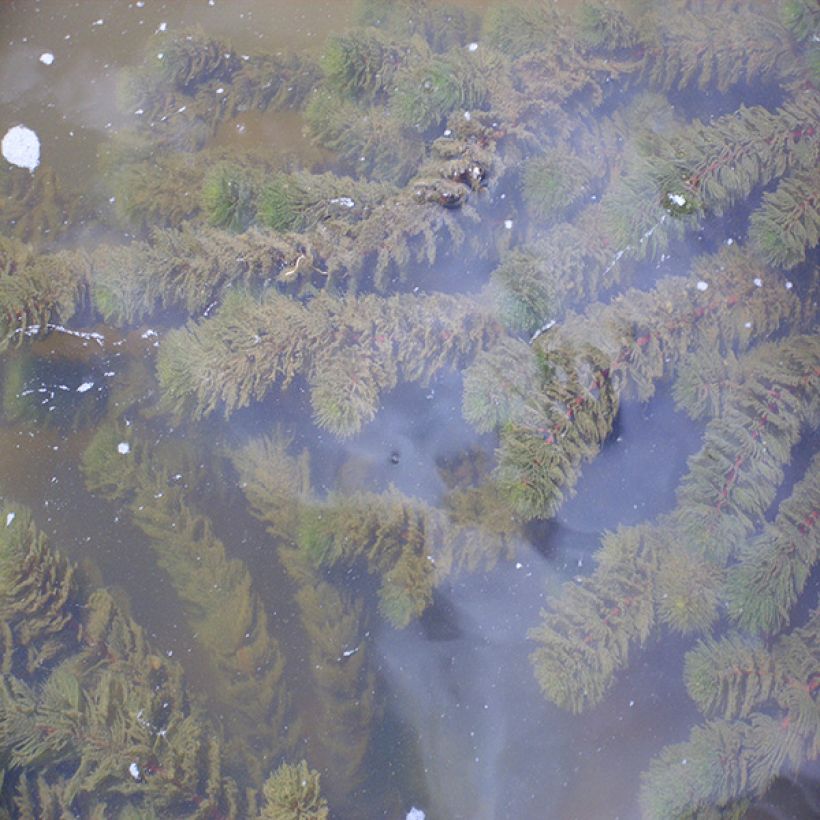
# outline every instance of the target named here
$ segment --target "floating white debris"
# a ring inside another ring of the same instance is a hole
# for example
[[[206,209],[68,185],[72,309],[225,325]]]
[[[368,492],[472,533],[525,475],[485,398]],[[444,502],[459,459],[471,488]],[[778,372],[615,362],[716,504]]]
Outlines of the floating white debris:
[[[220,95],[224,93],[225,91],[226,90],[222,87],[220,87],[216,89],[215,93],[218,95]]]
[[[160,32],[165,32],[167,29],[167,22],[161,22],[158,27],[157,31]]]
[[[760,287],[762,287],[763,283],[761,278],[758,277],[753,280],[754,285],[759,288]]]
[[[550,329],[556,324],[556,320],[553,319],[548,321],[533,333],[528,343],[531,344],[541,335]]]
[[[513,226],[513,220],[511,219],[508,219],[504,220],[504,228],[507,230],[512,230]]]
[[[53,63],[55,58],[53,53],[49,52],[44,52],[39,56],[39,61],[45,65],[49,66]]]
[[[152,329],[148,329],[141,334],[141,339],[146,339],[158,336],[158,333]]]
[[[139,767],[136,762],[132,762],[129,766],[129,773],[135,781],[141,781],[141,772]]]
[[[793,284],[791,281],[787,281],[785,284],[785,286],[787,290],[791,290],[793,288]]]
[[[77,392],[82,393],[86,392],[94,386],[94,382],[84,382],[77,388]]]
[[[523,564],[520,562],[516,562],[515,567],[516,569],[520,569],[519,570],[523,568]]]
[[[93,28],[93,26],[101,26],[105,23],[103,18],[99,18],[91,24]]]
[[[26,168],[33,172],[40,162],[40,142],[35,132],[23,125],[17,125],[8,130],[3,138],[1,147],[3,156],[8,162],[19,167]]]
[[[12,512],[11,512],[7,514],[6,521],[6,528],[10,527],[16,516],[16,513]]]
[[[406,814],[406,820],[426,820],[426,815],[422,810],[415,807],[411,807],[410,811]]]
[[[667,196],[669,200],[678,207],[683,207],[687,204],[687,200],[683,195],[670,193]]]
[[[130,445],[126,442],[120,442],[117,446],[117,450],[119,454],[126,455],[130,452]]]
[[[468,46],[468,50],[471,52],[475,52],[478,48],[478,43],[476,42],[471,42]]]
[[[471,112],[469,111],[465,111],[463,115],[465,120],[468,121],[472,120],[471,119]]]
[[[330,200],[330,204],[337,204],[349,209],[355,207],[355,202],[352,198],[345,196],[337,197]]]
[[[696,286],[698,290],[702,292],[707,290],[709,286],[707,282],[701,280],[697,282]]]

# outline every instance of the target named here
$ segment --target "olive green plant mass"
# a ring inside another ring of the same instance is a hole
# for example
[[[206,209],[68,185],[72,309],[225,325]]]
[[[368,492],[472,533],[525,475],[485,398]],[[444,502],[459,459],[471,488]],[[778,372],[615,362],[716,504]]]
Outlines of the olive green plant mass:
[[[0,464],[0,817],[156,817],[313,819],[403,816],[428,794],[409,793],[433,769],[421,730],[392,757],[386,752],[402,719],[383,646],[437,633],[449,600],[478,578],[489,584],[552,556],[552,537],[598,460],[614,457],[625,417],[668,405],[693,445],[662,510],[595,529],[576,572],[550,564],[546,587],[518,631],[527,651],[519,658],[537,696],[532,721],[611,708],[622,680],[649,686],[659,646],[695,719],[648,740],[643,776],[634,778],[632,808],[647,818],[739,817],[785,781],[798,779],[820,759],[820,453],[820,337],[817,328],[820,192],[820,10],[815,0],[542,0],[448,5],[444,0],[358,0],[349,4],[346,24],[313,48],[240,47],[209,29],[160,27],[120,73],[117,95],[123,125],[100,137],[93,183],[78,193],[51,167],[5,170],[0,182],[0,448],[11,454],[36,433],[68,437],[47,450],[53,485],[72,502],[32,504],[27,484]],[[164,637],[136,622],[150,607],[112,584],[87,556],[121,550],[120,526],[150,578],[160,578],[189,657],[159,648]],[[374,441],[389,441],[402,414],[433,419],[449,449],[409,484],[399,447],[368,463]],[[78,395],[73,425],[47,425],[59,391]],[[70,528],[61,509],[73,502],[96,512]],[[61,370],[47,369],[58,344],[72,345]],[[288,150],[267,135],[296,132],[300,150]],[[89,365],[95,376],[52,379]]]

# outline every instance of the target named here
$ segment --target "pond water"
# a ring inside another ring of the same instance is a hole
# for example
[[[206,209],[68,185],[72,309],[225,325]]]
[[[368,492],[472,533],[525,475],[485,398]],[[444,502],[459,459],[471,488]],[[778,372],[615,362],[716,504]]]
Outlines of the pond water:
[[[515,818],[804,817],[820,815],[820,617],[818,613],[820,354],[816,332],[820,14],[812,0],[736,3],[719,0],[527,3],[349,0],[10,1],[0,7],[0,133],[24,124],[39,139],[39,165],[6,151],[0,172],[0,657],[0,815],[15,817]],[[100,589],[121,618],[103,631]]]

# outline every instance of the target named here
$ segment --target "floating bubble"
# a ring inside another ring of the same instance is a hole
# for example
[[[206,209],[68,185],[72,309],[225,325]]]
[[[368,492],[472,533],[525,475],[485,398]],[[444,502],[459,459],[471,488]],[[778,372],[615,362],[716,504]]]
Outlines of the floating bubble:
[[[3,156],[9,163],[32,171],[39,165],[40,157],[40,142],[35,132],[23,125],[18,125],[11,128],[3,138],[1,147]]]

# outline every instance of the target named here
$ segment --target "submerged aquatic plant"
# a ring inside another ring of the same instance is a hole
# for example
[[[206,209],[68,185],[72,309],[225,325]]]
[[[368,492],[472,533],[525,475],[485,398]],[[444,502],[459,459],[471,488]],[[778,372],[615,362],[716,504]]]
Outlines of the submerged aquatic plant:
[[[40,166],[35,174],[13,167],[5,168],[0,179],[0,235],[17,238],[27,242],[36,242],[40,245],[50,245],[57,241],[68,229],[72,223],[86,216],[91,207],[83,195],[72,191],[67,191],[58,178],[53,168]]]
[[[194,633],[210,657],[211,696],[229,716],[226,726],[227,740],[245,756],[245,765],[252,765],[253,755],[243,744],[262,741],[279,753],[288,748],[292,736],[288,730],[288,696],[282,680],[284,660],[276,638],[271,634],[264,606],[252,586],[250,574],[242,562],[229,557],[210,520],[193,503],[202,474],[197,455],[187,446],[164,446],[160,451],[135,439],[134,433],[123,425],[109,423],[100,427],[83,455],[83,469],[88,489],[130,507],[135,524],[148,536],[157,555],[158,564],[168,573]],[[121,465],[123,441],[128,445],[126,465]]]
[[[319,90],[311,97],[304,113],[308,131],[313,140],[338,155],[346,170],[352,174],[366,176],[374,180],[402,184],[406,183],[423,157],[424,143],[418,136],[393,118],[381,106],[363,109],[328,90]]]
[[[820,174],[816,168],[784,179],[775,192],[765,194],[760,208],[751,215],[749,228],[750,240],[759,250],[768,263],[788,270],[803,262],[809,251],[817,246],[820,239]]]
[[[328,87],[337,93],[355,100],[378,101],[388,95],[395,80],[396,72],[413,53],[413,49],[392,38],[386,36],[376,28],[349,32],[331,37],[326,45],[321,63]]]
[[[480,60],[472,59],[459,50],[456,54],[430,58],[417,67],[411,67],[397,77],[395,91],[391,97],[392,110],[398,121],[404,125],[423,131],[442,122],[452,111],[480,109],[485,105],[488,95],[487,81]]]
[[[511,367],[500,371],[482,367],[480,357],[467,383],[470,387],[468,419],[486,427],[485,414],[480,408],[490,403],[479,394],[499,390],[492,381],[499,376],[513,385],[503,391],[523,398],[509,405],[509,414],[497,419],[501,429],[498,475],[503,489],[517,513],[533,518],[554,513],[565,493],[574,484],[583,461],[593,457],[611,429],[622,392],[645,401],[653,395],[655,381],[673,372],[689,351],[711,344],[725,350],[745,347],[782,326],[800,328],[814,316],[786,286],[785,279],[757,265],[759,276],[750,278],[750,260],[739,251],[726,249],[715,257],[700,260],[697,279],[671,278],[661,280],[654,292],[631,291],[609,305],[590,306],[585,317],[575,316],[540,337],[534,345],[544,360],[540,376],[525,382]],[[768,288],[756,285],[765,275]],[[522,369],[521,374],[531,377],[532,368]]]
[[[266,183],[260,194],[259,220],[262,224],[280,231],[306,231],[321,222],[333,219],[358,220],[362,219],[396,192],[392,186],[347,178],[328,173],[318,174],[297,172],[276,175]]]
[[[304,305],[272,290],[260,300],[236,291],[230,294],[213,317],[170,333],[159,354],[158,373],[163,389],[165,408],[180,416],[191,414],[199,418],[220,409],[228,414],[264,397],[276,384],[286,389],[300,373],[309,380],[316,423],[341,436],[351,436],[376,415],[380,393],[403,381],[427,383],[443,368],[456,365],[476,351],[491,344],[500,331],[497,322],[473,299],[436,294],[426,298],[405,295],[383,298],[370,295],[340,299],[324,294]]]
[[[405,40],[420,36],[435,51],[444,51],[456,45],[465,45],[477,36],[480,24],[478,15],[460,6],[434,0],[357,0],[356,21],[363,25],[377,27]]]
[[[204,210],[210,223],[215,226],[237,232],[245,231],[255,218],[257,209],[257,192],[260,186],[257,176],[242,167],[229,162],[222,162],[211,168],[205,177],[202,189],[202,198]]]
[[[530,211],[535,217],[546,220],[565,212],[575,204],[585,192],[590,179],[590,173],[584,162],[578,157],[560,150],[557,150],[527,161],[522,168],[522,189],[524,200]]]
[[[315,820],[326,820],[328,813],[327,801],[320,796],[319,773],[309,769],[305,760],[296,765],[284,763],[266,780],[263,789],[265,803],[259,815],[262,820]]]
[[[368,792],[386,699],[368,642],[378,614],[400,629],[425,614],[443,584],[511,557],[561,505],[612,434],[625,401],[649,403],[664,382],[691,418],[705,421],[701,450],[691,457],[671,512],[603,535],[594,572],[549,594],[531,635],[534,674],[547,699],[575,713],[606,701],[614,682],[651,638],[673,632],[699,641],[683,661],[684,682],[706,721],[655,757],[641,785],[641,809],[650,818],[738,811],[818,754],[817,613],[807,595],[817,563],[818,457],[792,485],[785,480],[794,449],[820,421],[816,323],[818,214],[817,9],[808,1],[586,2],[569,15],[547,0],[499,5],[483,17],[436,2],[360,0],[351,30],[331,36],[321,55],[245,54],[203,32],[159,37],[123,82],[123,101],[134,127],[110,143],[102,168],[116,201],[103,227],[128,228],[88,249],[52,247],[57,232],[80,233],[53,175],[9,175],[0,189],[0,342],[5,396],[21,393],[18,361],[4,350],[80,317],[127,328],[153,317],[171,325],[143,367],[156,369],[158,383],[121,374],[109,405],[112,415],[87,444],[82,464],[88,488],[127,512],[176,594],[205,669],[203,693],[189,692],[178,665],[153,651],[145,635],[104,590],[91,593],[20,509],[0,532],[0,757],[2,810],[23,815],[327,818],[316,769],[284,759],[303,738],[338,813],[355,817],[354,799]],[[206,510],[213,459],[197,443],[225,428],[210,416],[260,404],[237,424],[268,425],[274,404],[261,401],[292,386],[304,391],[306,422],[349,440],[377,417],[385,394],[400,384],[430,385],[445,368],[463,372],[463,417],[499,447],[433,504],[392,489],[312,490],[308,455],[291,456],[286,438],[256,437],[230,454],[244,499],[227,525]],[[284,161],[210,144],[219,128],[242,113],[296,109],[322,158]],[[272,602],[234,550],[257,534],[283,584]],[[171,411],[180,437],[160,434],[148,417]],[[772,95],[766,105],[736,106],[750,85]],[[733,226],[728,248],[714,249],[719,216]],[[240,517],[247,511],[264,524],[270,544]],[[693,114],[696,89],[709,93],[709,108]],[[295,625],[285,637],[278,630],[288,605]],[[707,251],[692,261],[686,240],[703,242]]]
[[[0,509],[5,525],[0,531],[0,610],[4,625],[0,656],[0,759],[6,773],[0,789],[0,806],[10,814],[35,817],[54,816],[52,812],[105,816],[130,810],[144,816],[187,814],[192,811],[223,812],[228,818],[244,815],[236,782],[221,773],[223,754],[217,732],[187,691],[179,663],[154,649],[143,630],[102,590],[90,591],[78,582],[76,567],[50,548],[26,509],[4,504]]]

